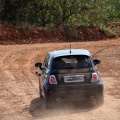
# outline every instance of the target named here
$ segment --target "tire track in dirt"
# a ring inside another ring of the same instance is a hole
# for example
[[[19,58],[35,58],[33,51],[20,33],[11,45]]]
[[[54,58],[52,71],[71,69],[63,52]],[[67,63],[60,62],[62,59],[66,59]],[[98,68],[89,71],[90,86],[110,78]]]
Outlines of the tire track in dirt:
[[[7,106],[8,104],[8,108],[12,108],[13,111],[7,110],[11,113],[7,113],[8,115],[13,113],[16,112],[16,108],[20,108],[21,110],[18,109],[17,112],[22,112],[22,109],[23,111],[25,107],[29,106],[28,101],[28,100],[32,98],[34,94],[33,93],[35,92],[35,88],[33,84],[31,84],[30,80],[29,82],[29,78],[25,77],[28,76],[25,71],[26,67],[24,68],[23,69],[24,65],[25,64],[29,61],[25,61],[24,57],[22,57],[26,54],[22,55],[22,50],[21,52],[17,52],[13,50],[13,51],[9,53],[5,56],[4,55],[3,62],[3,66],[2,66],[4,69],[4,74],[6,74],[2,76],[10,75],[8,76],[10,77],[4,78],[7,80],[4,82],[9,83],[11,83],[7,86],[6,84],[7,89],[6,87],[4,91],[3,89],[3,96],[1,96],[3,99],[3,101],[9,101],[9,102],[5,103],[1,102]],[[7,97],[4,97],[4,94],[8,94],[8,100]],[[18,59],[21,60],[21,64],[18,60]],[[34,88],[32,89],[27,89],[29,88]],[[13,76],[12,78],[9,76]],[[24,63],[22,62],[23,60],[24,62]],[[5,108],[7,108],[6,106]],[[10,101],[10,104],[9,103]]]
[[[37,48],[22,48],[21,50],[17,50],[16,52],[16,48],[14,48],[10,51],[13,51],[11,52],[6,51],[4,54],[6,55],[3,57],[2,64],[1,68],[4,68],[4,72],[3,76],[10,76],[8,77],[6,77],[5,80],[6,83],[10,83],[9,86],[5,85],[5,87],[1,87],[5,89],[1,91],[4,93],[2,95],[1,93],[1,98],[3,98],[3,101],[10,101],[8,102],[1,103],[4,104],[5,104],[5,108],[7,108],[3,111],[9,111],[9,113],[5,113],[9,116],[15,112],[17,107],[21,109],[16,111],[19,113],[23,113],[21,112],[25,110],[23,109],[27,107],[26,111],[28,112],[28,107],[30,103],[30,102],[28,103],[29,100],[34,97],[39,96],[38,93],[38,85],[37,76],[35,80],[35,76],[31,70],[31,68],[33,69],[34,64],[31,64],[31,62],[35,57],[33,56],[37,56],[39,52],[36,54],[37,50],[39,51],[39,49]],[[5,94],[8,95],[9,93],[9,97],[10,98],[6,99],[7,97],[3,95]],[[11,107],[13,111],[10,112],[10,109],[6,109]],[[12,104],[12,107],[9,105]],[[13,77],[10,77],[11,75]],[[11,102],[10,103],[10,104],[7,103]],[[11,97],[11,101],[10,99]],[[15,103],[17,104],[14,104]]]
[[[108,76],[112,78],[112,79],[113,80],[108,82],[113,82],[114,80],[114,84],[111,86],[110,86],[107,88],[108,94],[114,96],[114,97],[119,99],[120,97],[120,92],[119,94],[120,88],[120,56],[119,58],[120,54],[120,46],[119,44],[115,46],[114,45],[108,46],[110,47],[104,47],[100,49],[102,50],[97,50],[99,51],[95,52],[95,56],[101,58],[99,59],[103,60],[101,64],[99,65],[98,66],[101,74],[102,73],[102,75],[108,77]],[[105,72],[102,72],[103,70]]]
[[[1,61],[0,69],[2,72],[0,74],[1,78],[0,79],[2,82],[0,90],[1,94],[0,95],[0,103],[1,103],[0,105],[2,109],[0,109],[0,114],[1,112],[0,116],[9,116],[10,114],[14,113],[14,109],[16,108],[13,107],[14,101],[12,103],[11,100],[14,99],[15,101],[16,97],[16,96],[12,90],[11,92],[11,85],[15,85],[13,84],[11,84],[15,79],[13,75],[6,69],[6,64],[4,64],[4,62],[11,52],[8,51],[10,50],[5,49],[7,50],[3,51],[1,49],[1,51],[3,55],[1,56],[0,63]],[[12,82],[9,82],[10,81]],[[19,101],[18,102],[19,104]]]
[[[91,120],[99,120],[103,119],[108,120],[119,120],[120,118],[120,100],[118,91],[120,90],[120,76],[118,75],[117,78],[112,74],[115,74],[115,69],[117,69],[117,74],[118,74],[120,70],[119,66],[120,60],[118,56],[120,52],[120,44],[118,44],[120,40],[114,40],[118,42],[116,43],[109,42],[94,42],[86,43],[88,42],[82,43],[69,43],[53,44],[54,43],[46,44],[24,45],[22,45],[0,46],[0,63],[1,61],[0,68],[0,119],[3,120],[14,120],[18,119],[22,120],[37,119],[35,120],[43,119],[48,120],[52,119],[54,120],[58,119],[59,120],[64,119],[73,120],[87,120],[88,118]],[[90,52],[95,56],[93,57],[101,59],[102,63],[98,67],[99,70],[102,76],[104,84],[105,84],[105,101],[104,105],[98,108],[94,107],[82,106],[78,109],[70,106],[65,105],[59,106],[62,108],[58,109],[58,108],[51,110],[46,110],[44,107],[44,100],[39,99],[37,75],[36,77],[34,73],[39,70],[34,67],[34,63],[38,62],[39,61],[43,61],[46,54],[49,51],[60,49],[69,49],[70,44],[72,45],[72,48],[84,48],[90,50]],[[112,67],[113,61],[117,61],[114,67]],[[109,71],[111,67],[113,71]],[[30,108],[33,111],[29,111]]]

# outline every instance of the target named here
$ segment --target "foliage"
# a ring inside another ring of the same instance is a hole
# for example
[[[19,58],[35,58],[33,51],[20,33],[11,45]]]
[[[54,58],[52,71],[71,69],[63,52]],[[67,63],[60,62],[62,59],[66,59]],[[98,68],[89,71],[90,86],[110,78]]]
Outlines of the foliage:
[[[72,26],[65,26],[64,28],[64,32],[68,38],[73,39],[74,39],[78,38],[78,34],[76,28]]]
[[[27,35],[28,35],[32,33],[33,31],[33,26],[27,22],[21,22],[20,27],[20,28],[26,36]]]
[[[114,26],[109,27],[107,28],[108,27],[103,27],[102,29],[107,36],[110,37],[115,37],[116,35],[116,27]]]
[[[103,26],[107,24],[109,22],[117,21],[118,23],[120,20],[120,0],[0,0],[0,22],[3,23],[7,23],[19,26],[22,23],[26,23],[35,25],[40,26],[59,25],[80,25],[91,26],[89,25],[96,26]]]

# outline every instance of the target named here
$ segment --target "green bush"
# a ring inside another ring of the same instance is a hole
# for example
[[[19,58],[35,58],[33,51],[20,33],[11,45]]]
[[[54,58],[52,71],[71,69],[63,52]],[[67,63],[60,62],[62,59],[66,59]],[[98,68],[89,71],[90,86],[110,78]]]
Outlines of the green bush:
[[[116,35],[116,27],[114,26],[109,26],[111,27],[106,27],[102,28],[102,29],[107,36],[110,37],[115,37]]]
[[[76,28],[72,26],[65,26],[64,28],[64,32],[68,38],[73,39],[74,39],[78,38],[78,34]]]
[[[20,27],[25,35],[28,35],[32,33],[33,31],[33,27],[30,23],[26,22],[22,22],[19,27]]]

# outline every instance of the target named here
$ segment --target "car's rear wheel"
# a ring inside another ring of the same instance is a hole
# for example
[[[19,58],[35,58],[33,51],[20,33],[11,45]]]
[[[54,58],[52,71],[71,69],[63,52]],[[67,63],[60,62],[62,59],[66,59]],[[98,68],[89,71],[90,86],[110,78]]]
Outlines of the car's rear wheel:
[[[45,108],[47,109],[51,109],[52,107],[52,103],[50,97],[50,93],[46,90],[44,88],[45,100]]]
[[[45,105],[46,109],[51,109],[52,108],[52,104],[51,101],[45,100]]]
[[[102,95],[100,95],[96,97],[96,103],[99,107],[100,106],[104,104],[104,96]]]

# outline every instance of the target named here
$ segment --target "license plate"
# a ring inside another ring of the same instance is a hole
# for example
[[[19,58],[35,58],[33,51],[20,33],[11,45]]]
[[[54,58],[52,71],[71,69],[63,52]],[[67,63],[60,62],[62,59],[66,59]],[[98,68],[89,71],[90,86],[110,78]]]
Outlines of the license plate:
[[[84,82],[84,75],[74,75],[72,76],[64,76],[64,82],[68,83],[71,82]]]

